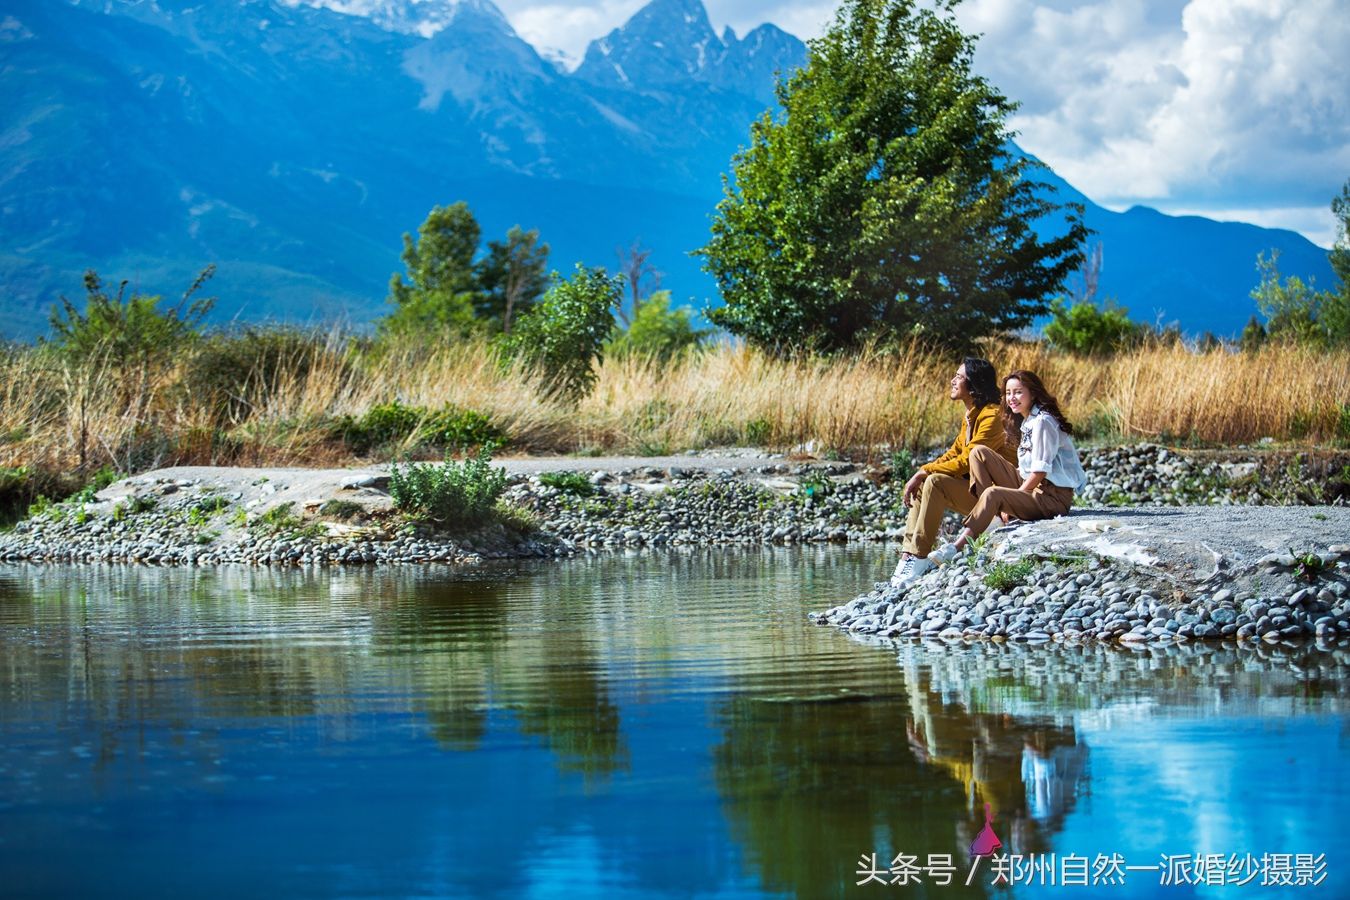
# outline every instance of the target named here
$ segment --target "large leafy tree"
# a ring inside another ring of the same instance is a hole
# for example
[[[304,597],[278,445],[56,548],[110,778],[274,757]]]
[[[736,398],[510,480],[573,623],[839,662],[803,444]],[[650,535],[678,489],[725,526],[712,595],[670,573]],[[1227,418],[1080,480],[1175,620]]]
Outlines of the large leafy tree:
[[[1039,314],[1083,259],[1081,209],[1047,200],[1051,189],[1030,179],[1038,163],[1016,154],[1005,122],[1016,106],[971,70],[974,40],[960,31],[952,14],[954,0],[921,7],[912,0],[845,0],[827,34],[811,43],[808,64],[778,87],[779,113],[767,112],[752,126],[751,145],[736,155],[708,244],[699,250],[726,303],[709,317],[757,344],[784,349],[807,345],[826,350],[852,347],[868,339],[923,333],[945,342],[965,343],[994,332],[1023,327]],[[1032,226],[1041,218],[1055,224],[1060,235],[1043,241]]]

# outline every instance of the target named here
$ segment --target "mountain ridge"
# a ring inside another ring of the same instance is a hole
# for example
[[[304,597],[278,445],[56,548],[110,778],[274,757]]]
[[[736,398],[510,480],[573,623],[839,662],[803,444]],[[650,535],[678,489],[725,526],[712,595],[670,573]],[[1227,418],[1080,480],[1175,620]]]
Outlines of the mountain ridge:
[[[383,313],[388,276],[398,270],[402,233],[414,231],[431,207],[465,199],[492,238],[518,222],[553,245],[552,267],[566,272],[574,261],[613,266],[615,249],[641,239],[679,301],[716,301],[711,280],[687,253],[703,243],[733,153],[748,141],[749,125],[773,101],[773,75],[805,60],[805,45],[774,25],[716,35],[699,0],[657,0],[591,45],[607,48],[573,72],[562,71],[518,35],[490,0],[397,0],[381,22],[355,13],[358,2],[247,0],[226,6],[174,0],[12,0],[0,39],[0,87],[11,100],[0,135],[0,331],[27,338],[44,330],[47,310],[61,292],[75,297],[83,268],[95,267],[110,281],[132,276],[151,292],[174,293],[208,262],[217,262],[218,318],[347,318],[360,323]],[[1106,248],[1102,287],[1145,319],[1160,305],[1189,329],[1233,333],[1254,309],[1246,294],[1256,282],[1255,253],[1278,245],[1286,273],[1331,278],[1324,252],[1294,233],[1132,210],[1115,214],[1084,199],[1089,222]],[[1052,172],[1043,172],[1069,198],[1083,196]],[[613,77],[616,59],[628,80]]]

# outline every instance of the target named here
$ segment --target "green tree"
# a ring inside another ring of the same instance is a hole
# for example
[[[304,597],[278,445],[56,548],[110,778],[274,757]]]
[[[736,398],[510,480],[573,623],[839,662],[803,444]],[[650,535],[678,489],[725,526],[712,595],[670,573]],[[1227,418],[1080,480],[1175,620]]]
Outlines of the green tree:
[[[692,310],[686,306],[670,309],[671,293],[667,290],[657,290],[638,305],[628,328],[615,334],[609,344],[609,352],[615,357],[644,356],[662,360],[670,360],[699,345],[708,332],[692,325]]]
[[[533,306],[547,287],[546,267],[550,246],[540,241],[538,230],[523,231],[518,225],[509,229],[505,242],[489,241],[487,253],[477,266],[480,291],[474,313],[481,319],[489,320],[503,333],[509,334],[513,322]]]
[[[1332,199],[1331,207],[1333,214],[1338,219],[1338,237],[1329,255],[1329,261],[1340,283],[1341,294],[1350,293],[1350,179],[1343,185],[1340,195]]]
[[[602,267],[590,269],[578,264],[573,275],[566,280],[553,273],[551,284],[541,301],[528,315],[522,317],[510,334],[502,337],[500,345],[506,354],[524,361],[544,375],[552,392],[569,399],[578,399],[589,391],[596,377],[594,366],[602,360],[605,342],[614,329],[614,309],[621,299],[623,278],[609,276]]]
[[[1319,318],[1319,311],[1325,297],[1324,293],[1315,291],[1311,282],[1305,282],[1295,275],[1282,279],[1278,266],[1279,250],[1274,250],[1268,258],[1262,253],[1258,254],[1256,266],[1260,274],[1260,282],[1251,294],[1266,322],[1266,332],[1271,339],[1290,341],[1297,343],[1322,343],[1325,337]]]
[[[1321,313],[1324,329],[1332,343],[1350,344],[1350,178],[1342,187],[1341,194],[1333,199],[1331,208],[1338,221],[1338,237],[1329,254],[1329,261],[1339,281],[1338,290],[1326,298]]]
[[[1051,303],[1051,320],[1044,328],[1045,337],[1053,346],[1081,354],[1105,354],[1124,348],[1138,341],[1145,331],[1144,327],[1130,320],[1127,308],[1117,306],[1109,300],[1101,306],[1086,300],[1070,303],[1061,297]]]
[[[1257,315],[1253,314],[1244,328],[1239,339],[1239,345],[1244,352],[1254,352],[1258,350],[1266,343],[1268,336],[1265,328],[1258,319]]]
[[[435,333],[461,335],[473,332],[478,326],[474,313],[482,293],[474,260],[478,252],[481,229],[466,203],[460,201],[448,207],[435,206],[420,227],[417,240],[405,232],[402,257],[408,281],[397,273],[391,277],[389,301],[396,309],[382,322],[382,328],[389,333],[410,334]]]
[[[953,17],[954,0],[938,0],[932,10],[912,0],[845,0],[827,34],[811,42],[808,63],[777,89],[781,113],[767,112],[752,125],[750,146],[736,155],[713,225],[711,241],[698,251],[718,283],[726,305],[710,314],[713,321],[759,345],[784,349],[810,343],[822,349],[853,347],[870,338],[925,333],[944,342],[967,343],[987,334],[1028,325],[1083,260],[1081,207],[1047,201],[1050,188],[1029,178],[1039,164],[1014,154],[1005,120],[1017,107],[972,70],[974,39],[962,33]],[[1042,242],[1031,225],[1044,217],[1063,225],[1061,235]]]

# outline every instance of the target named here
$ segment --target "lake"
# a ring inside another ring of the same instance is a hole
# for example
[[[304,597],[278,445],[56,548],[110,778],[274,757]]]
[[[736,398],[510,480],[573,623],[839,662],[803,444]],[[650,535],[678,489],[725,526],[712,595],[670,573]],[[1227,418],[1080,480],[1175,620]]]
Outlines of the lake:
[[[0,896],[208,896],[681,897],[988,896],[1350,896],[1350,854],[1337,835],[1350,806],[1346,652],[1206,647],[1128,651],[1089,647],[865,643],[804,618],[851,597],[894,565],[879,548],[821,548],[616,554],[455,570],[407,567],[359,570],[0,567]],[[989,846],[984,804],[1001,851],[972,859],[971,843]],[[1014,881],[1012,889],[988,883],[997,872]]]

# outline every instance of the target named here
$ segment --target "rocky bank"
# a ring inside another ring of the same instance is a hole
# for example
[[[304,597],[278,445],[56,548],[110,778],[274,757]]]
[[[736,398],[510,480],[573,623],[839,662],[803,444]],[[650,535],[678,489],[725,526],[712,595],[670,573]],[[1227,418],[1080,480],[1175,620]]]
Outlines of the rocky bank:
[[[903,524],[902,481],[885,467],[835,461],[793,461],[741,451],[648,460],[504,460],[510,483],[503,499],[512,514],[475,531],[446,531],[406,520],[392,507],[387,470],[165,469],[125,479],[100,491],[41,509],[0,537],[0,560],[110,562],[168,565],[338,565],[472,563],[485,558],[562,556],[613,548],[899,541]],[[932,574],[903,595],[881,584],[850,602],[817,615],[816,620],[863,634],[925,638],[1036,641],[1092,640],[1125,643],[1219,639],[1279,640],[1304,635],[1331,639],[1346,631],[1344,542],[1350,537],[1350,454],[1179,453],[1156,445],[1084,451],[1090,482],[1072,516],[993,537],[980,555]],[[1206,537],[1241,530],[1289,544],[1229,549],[1221,567],[1207,556]],[[1183,536],[1187,550],[1150,548],[1114,555],[1128,533]],[[1129,527],[1111,521],[1160,509],[1203,511],[1194,523],[1134,520]],[[1316,555],[1318,572],[1309,575],[1289,550]],[[1108,522],[1096,533],[1079,528],[1091,520]],[[1271,516],[1294,518],[1272,530]]]

